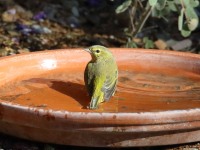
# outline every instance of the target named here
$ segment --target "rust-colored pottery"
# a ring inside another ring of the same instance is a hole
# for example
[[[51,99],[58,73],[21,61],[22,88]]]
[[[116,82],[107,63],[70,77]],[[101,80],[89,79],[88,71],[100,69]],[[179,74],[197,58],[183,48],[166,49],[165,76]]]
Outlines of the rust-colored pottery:
[[[124,48],[111,48],[116,59],[119,69],[119,77],[116,94],[107,102],[101,103],[99,109],[95,110],[86,109],[90,100],[88,96],[84,85],[83,78],[84,70],[87,63],[91,58],[88,53],[80,49],[73,49],[46,51],[24,54],[0,58],[0,132],[19,137],[31,140],[58,144],[82,146],[107,147],[119,147],[144,146],[165,145],[185,143],[200,141],[200,55],[177,52],[157,50],[129,49]]]

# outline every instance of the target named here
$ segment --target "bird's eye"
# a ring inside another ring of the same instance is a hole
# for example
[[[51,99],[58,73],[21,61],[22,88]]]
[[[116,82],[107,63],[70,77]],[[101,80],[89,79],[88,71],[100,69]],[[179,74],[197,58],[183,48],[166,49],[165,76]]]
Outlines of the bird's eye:
[[[100,53],[100,50],[96,50],[96,53]]]

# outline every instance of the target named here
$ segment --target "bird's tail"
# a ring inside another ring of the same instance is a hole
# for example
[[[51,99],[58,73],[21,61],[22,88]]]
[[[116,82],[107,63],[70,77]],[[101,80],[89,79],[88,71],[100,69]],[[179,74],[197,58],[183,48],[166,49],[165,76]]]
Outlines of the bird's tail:
[[[89,109],[97,109],[100,103],[102,103],[104,100],[104,94],[102,94],[104,93],[100,94],[100,96],[96,97],[92,96],[91,101],[89,107]]]

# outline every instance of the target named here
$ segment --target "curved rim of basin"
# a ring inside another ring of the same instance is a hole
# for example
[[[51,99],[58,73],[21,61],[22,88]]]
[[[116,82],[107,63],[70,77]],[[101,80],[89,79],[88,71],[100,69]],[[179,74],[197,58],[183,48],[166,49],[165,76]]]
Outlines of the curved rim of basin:
[[[198,101],[199,97],[197,95],[193,104],[188,107],[187,100],[183,107],[176,107],[170,110],[164,108],[160,105],[161,109],[155,111],[151,111],[152,107],[148,107],[139,111],[128,112],[137,107],[132,107],[125,112],[116,110],[112,112],[101,110],[102,111],[89,110],[85,110],[77,103],[70,103],[71,98],[67,103],[70,107],[62,107],[64,102],[66,105],[65,97],[59,102],[61,105],[53,107],[55,103],[50,103],[50,96],[47,99],[49,103],[49,107],[45,108],[37,107],[16,100],[10,102],[0,98],[0,132],[31,140],[50,143],[81,146],[108,147],[119,147],[165,145],[193,142],[200,140],[200,110]],[[34,85],[34,81],[30,84],[23,82],[38,76],[44,78],[48,75],[49,79],[58,79],[67,82],[69,78],[73,78],[81,77],[81,81],[76,81],[82,83],[82,75],[83,68],[90,59],[90,55],[79,48],[77,49],[71,49],[48,51],[43,51],[0,58],[0,94],[8,94],[4,91],[1,91],[1,88],[8,84],[8,91],[14,83],[14,89],[21,84]],[[192,81],[187,81],[192,84],[200,80],[200,55],[178,52],[158,50],[152,50],[120,48],[110,48],[115,56],[121,73],[123,74],[124,64],[127,68],[127,60],[133,64],[138,64],[137,68],[134,65],[134,70],[143,68],[149,71],[156,74],[164,65],[166,70],[170,72],[172,76],[178,71],[185,75],[178,76],[177,83],[179,84],[186,80],[179,80],[179,77],[189,77]],[[132,97],[126,101],[121,101],[117,98],[117,107],[119,103],[120,108],[125,104],[134,104],[126,102],[135,98]],[[51,86],[46,88],[52,90],[48,93],[53,92],[60,93],[55,96],[68,95],[57,90]],[[74,71],[71,75],[61,79],[63,70],[70,69],[65,75],[72,71]],[[101,106],[105,108],[116,102],[114,98]],[[151,101],[148,95],[149,101],[148,106],[151,102],[154,104],[159,101]],[[177,93],[176,89],[164,92]],[[193,86],[199,90],[199,84]],[[36,102],[37,99],[34,97],[32,102]],[[37,100],[42,101],[38,95]],[[66,56],[71,57],[66,61]],[[147,63],[143,66],[144,59]],[[133,69],[131,64],[128,69]],[[17,72],[15,67],[20,67]],[[71,97],[73,102],[76,97]],[[126,73],[124,77],[130,77]],[[41,89],[43,96],[45,91]],[[147,92],[151,94],[152,90]],[[156,62],[161,59],[160,63]],[[169,62],[173,59],[173,63]],[[125,84],[121,81],[121,85]],[[54,101],[59,99],[51,99]],[[10,62],[9,67],[7,62]],[[14,72],[14,75],[9,74]],[[120,94],[120,91],[115,95]],[[175,80],[168,80],[173,82]],[[152,88],[155,92],[157,90]],[[134,100],[141,100],[137,98]],[[73,74],[74,72],[79,75]],[[40,89],[36,88],[39,92]],[[166,104],[165,102],[160,104]],[[171,73],[171,68],[173,68]]]
[[[73,122],[77,122],[85,124],[89,123],[90,124],[100,124],[104,125],[108,124],[121,125],[143,125],[164,124],[179,123],[200,121],[200,108],[197,108],[185,110],[174,110],[154,112],[143,112],[123,113],[95,112],[72,112],[65,110],[66,111],[49,110],[45,110],[41,108],[37,108],[28,106],[23,106],[9,102],[1,101],[0,103],[4,110],[5,111],[7,109],[15,111],[21,111],[27,113],[34,114],[39,114],[43,115],[47,114],[56,118],[66,118]],[[200,55],[188,53],[178,52],[163,50],[138,49],[124,48],[110,48],[111,51],[134,51],[138,53],[154,54],[171,55],[179,57],[184,57],[189,60],[194,58],[200,60]],[[17,58],[21,57],[20,59],[24,57],[30,57],[30,59],[33,59],[39,55],[43,54],[44,55],[48,54],[49,55],[54,55],[54,53],[63,53],[67,51],[84,51],[77,47],[76,49],[62,49],[51,51],[50,50],[30,53],[4,57],[0,58],[1,63],[0,66],[1,68],[10,58]],[[182,126],[182,128],[191,128],[188,126]],[[162,130],[166,127],[162,126],[164,127],[159,129]],[[3,116],[7,116],[4,113]],[[3,112],[1,112],[1,116],[2,114]],[[5,119],[7,118],[3,117]],[[37,109],[37,113],[36,112]]]

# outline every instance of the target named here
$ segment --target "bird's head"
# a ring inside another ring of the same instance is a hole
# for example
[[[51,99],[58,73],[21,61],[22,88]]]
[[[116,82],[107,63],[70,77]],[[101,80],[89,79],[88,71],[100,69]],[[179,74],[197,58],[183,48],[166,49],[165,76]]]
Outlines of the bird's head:
[[[105,59],[111,56],[112,56],[112,54],[106,47],[99,45],[96,45],[92,46],[88,48],[84,49],[86,51],[90,53],[92,57],[93,62],[94,61],[102,59]]]

